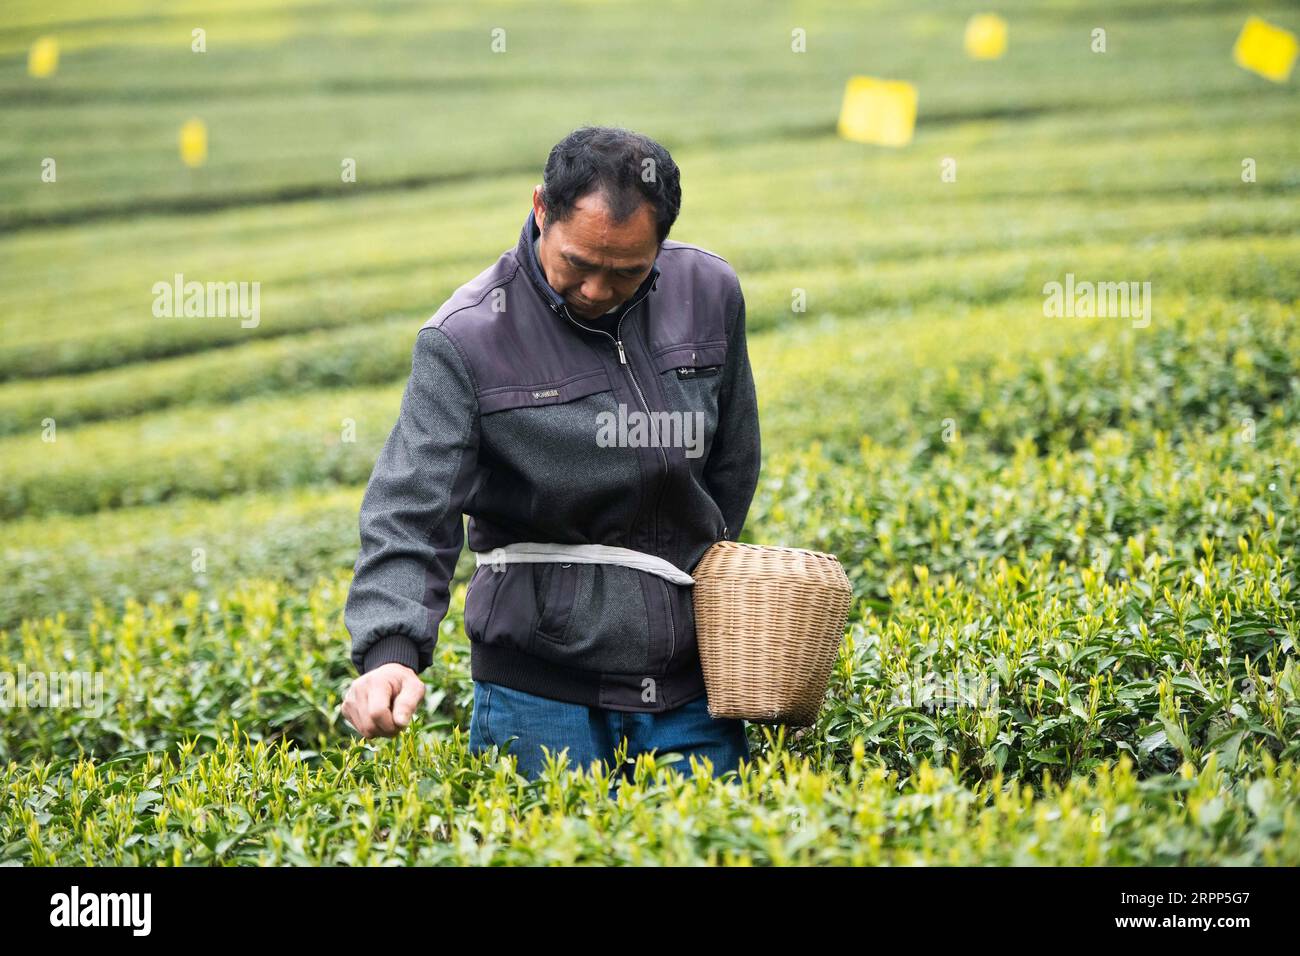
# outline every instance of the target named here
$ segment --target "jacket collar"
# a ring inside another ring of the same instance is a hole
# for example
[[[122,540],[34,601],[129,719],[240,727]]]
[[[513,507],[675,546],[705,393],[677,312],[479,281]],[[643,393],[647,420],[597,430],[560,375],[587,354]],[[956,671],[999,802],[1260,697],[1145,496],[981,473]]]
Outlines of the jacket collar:
[[[544,300],[553,311],[560,312],[566,305],[564,297],[554,290],[548,282],[537,258],[533,242],[541,235],[530,206],[516,249],[517,258],[522,268],[542,296]],[[645,280],[628,299],[628,303],[634,302],[642,298],[655,288],[660,272],[656,260]]]

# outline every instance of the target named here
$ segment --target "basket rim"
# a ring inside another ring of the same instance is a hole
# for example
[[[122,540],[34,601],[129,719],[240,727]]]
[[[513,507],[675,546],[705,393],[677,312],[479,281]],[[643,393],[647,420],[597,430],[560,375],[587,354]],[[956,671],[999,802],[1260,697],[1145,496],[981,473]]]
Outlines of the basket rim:
[[[741,548],[753,550],[791,552],[828,558],[839,564],[839,558],[833,553],[792,546],[768,545],[760,545],[744,542],[733,541],[728,539],[723,539],[714,543],[711,547],[720,547]]]

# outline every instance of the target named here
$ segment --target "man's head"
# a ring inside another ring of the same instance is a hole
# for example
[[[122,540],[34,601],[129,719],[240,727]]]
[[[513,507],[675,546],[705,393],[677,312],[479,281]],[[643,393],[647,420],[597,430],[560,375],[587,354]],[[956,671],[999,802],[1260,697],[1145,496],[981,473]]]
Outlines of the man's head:
[[[552,149],[544,173],[544,184],[535,187],[533,195],[534,214],[542,233],[538,254],[548,282],[567,301],[570,311],[582,318],[595,318],[623,304],[644,281],[680,210],[679,170],[666,149],[648,137],[620,128],[584,127],[574,131]]]

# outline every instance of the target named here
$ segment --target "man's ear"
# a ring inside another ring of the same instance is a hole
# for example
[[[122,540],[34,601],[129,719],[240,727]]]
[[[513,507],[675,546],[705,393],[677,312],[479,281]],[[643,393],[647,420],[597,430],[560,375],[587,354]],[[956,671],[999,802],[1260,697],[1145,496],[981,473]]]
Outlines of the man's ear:
[[[534,187],[533,195],[534,217],[538,224],[539,230],[544,229],[545,219],[545,209],[541,199],[543,185],[539,184]]]

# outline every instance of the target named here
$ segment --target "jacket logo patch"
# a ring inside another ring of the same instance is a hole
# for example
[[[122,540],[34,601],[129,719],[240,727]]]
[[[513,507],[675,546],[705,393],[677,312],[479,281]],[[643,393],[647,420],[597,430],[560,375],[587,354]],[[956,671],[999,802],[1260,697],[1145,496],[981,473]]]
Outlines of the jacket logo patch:
[[[558,397],[560,391],[556,388],[552,388],[550,389],[534,391],[533,390],[532,395],[534,399],[538,399],[550,397]]]

